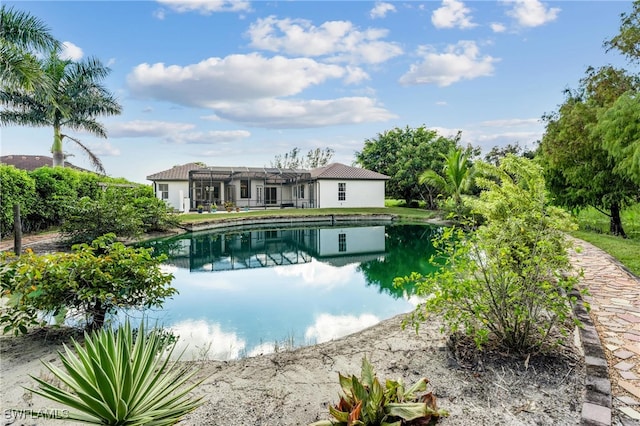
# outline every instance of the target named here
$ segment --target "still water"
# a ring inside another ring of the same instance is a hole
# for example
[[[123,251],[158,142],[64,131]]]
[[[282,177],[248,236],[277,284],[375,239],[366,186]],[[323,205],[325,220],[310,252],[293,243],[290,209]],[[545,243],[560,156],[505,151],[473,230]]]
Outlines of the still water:
[[[415,271],[427,274],[435,270],[428,260],[435,251],[430,241],[439,228],[425,225],[387,225],[278,228],[193,233],[169,239],[155,240],[145,245],[168,255],[164,268],[175,276],[172,284],[180,293],[166,301],[162,310],[145,313],[146,317],[179,335],[178,349],[188,345],[184,359],[214,359],[225,360],[268,353],[285,348],[319,343],[347,335],[373,325],[382,320],[412,310],[417,302],[412,289],[394,289],[393,278]]]

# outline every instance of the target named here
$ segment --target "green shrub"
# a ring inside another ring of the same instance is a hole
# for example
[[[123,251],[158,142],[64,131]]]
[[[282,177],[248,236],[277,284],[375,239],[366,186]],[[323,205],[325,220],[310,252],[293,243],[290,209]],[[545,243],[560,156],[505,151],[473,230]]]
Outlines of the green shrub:
[[[176,343],[169,344],[157,330],[145,334],[143,324],[135,338],[128,322],[115,331],[106,328],[85,336],[84,347],[73,341],[76,354],[65,345],[65,351],[60,356],[64,369],[60,369],[49,363],[43,363],[62,385],[57,386],[37,377],[30,376],[39,383],[39,389],[28,389],[34,393],[65,405],[78,412],[65,412],[64,418],[91,424],[114,425],[172,425],[178,423],[181,418],[201,405],[201,398],[191,399],[188,394],[200,383],[188,384],[196,371],[184,364],[169,361]],[[55,414],[47,417],[56,418]]]
[[[441,417],[449,415],[446,411],[437,409],[436,398],[431,392],[425,393],[428,381],[425,377],[407,389],[402,381],[387,380],[383,389],[369,361],[364,357],[362,361],[361,377],[352,376],[348,377],[339,374],[339,382],[343,393],[338,404],[329,407],[330,414],[335,420],[326,420],[316,422],[308,426],[348,426],[353,425],[374,426],[427,425]]]
[[[508,155],[497,167],[486,164],[480,166],[484,178],[477,178],[477,184],[484,189],[474,206],[474,212],[487,220],[471,234],[456,228],[448,228],[435,243],[448,258],[443,269],[428,278],[418,274],[396,279],[397,286],[409,282],[416,283],[418,293],[428,298],[412,315],[412,324],[417,327],[428,318],[429,313],[441,314],[450,333],[461,332],[473,338],[479,348],[491,338],[508,350],[524,353],[540,350],[555,330],[566,331],[567,322],[572,316],[570,293],[577,281],[577,277],[569,273],[568,243],[563,230],[574,227],[567,213],[549,205],[541,168],[529,160]]]
[[[14,217],[13,208],[14,204],[19,204],[21,211],[21,217],[25,218],[32,210],[36,199],[35,190],[35,183],[34,179],[30,177],[28,173],[11,166],[0,164],[0,237],[13,233]]]
[[[161,307],[165,298],[177,293],[176,289],[169,286],[174,276],[162,272],[160,265],[165,256],[153,257],[150,249],[127,247],[115,240],[115,235],[108,234],[93,241],[91,245],[85,244],[74,246],[72,253],[57,253],[38,256],[29,250],[17,259],[6,253],[0,254],[0,281],[3,296],[10,296],[10,302],[0,316],[0,324],[4,327],[3,331],[26,332],[28,326],[39,324],[42,314],[55,315],[65,310],[76,311],[83,315],[89,328],[100,328],[104,324],[106,313],[115,313],[118,309]]]

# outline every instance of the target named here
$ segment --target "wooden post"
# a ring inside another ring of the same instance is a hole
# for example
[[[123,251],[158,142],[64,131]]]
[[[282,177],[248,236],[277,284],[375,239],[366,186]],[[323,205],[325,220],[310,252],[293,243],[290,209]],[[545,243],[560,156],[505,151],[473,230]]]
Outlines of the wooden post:
[[[13,205],[14,219],[14,253],[19,256],[22,250],[22,230],[20,212],[20,208],[18,203]]]

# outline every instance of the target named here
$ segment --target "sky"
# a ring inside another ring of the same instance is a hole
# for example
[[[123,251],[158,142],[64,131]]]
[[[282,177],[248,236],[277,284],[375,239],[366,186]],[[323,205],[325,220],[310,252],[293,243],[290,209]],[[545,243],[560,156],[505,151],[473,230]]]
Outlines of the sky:
[[[7,5],[28,12],[44,21],[57,39],[64,43],[63,56],[75,60],[96,57],[112,69],[104,84],[122,104],[122,115],[98,118],[107,128],[108,139],[66,129],[62,131],[78,139],[100,157],[108,175],[147,184],[146,176],[182,164],[199,161],[211,166],[271,166],[275,156],[284,154],[297,147],[303,153],[316,148],[334,149],[333,161],[351,165],[366,142],[393,128],[426,126],[447,137],[462,131],[461,143],[480,147],[485,153],[493,147],[516,143],[532,148],[544,133],[543,114],[555,111],[564,99],[563,90],[577,87],[588,66],[598,67],[609,64],[630,69],[626,60],[615,52],[606,52],[602,42],[618,34],[621,14],[632,10],[632,1],[545,1],[535,0],[501,1],[279,1],[161,0],[153,1],[3,1]],[[53,136],[52,128],[0,127],[1,155],[49,155]],[[63,147],[73,165],[91,168],[88,158],[68,140]]]

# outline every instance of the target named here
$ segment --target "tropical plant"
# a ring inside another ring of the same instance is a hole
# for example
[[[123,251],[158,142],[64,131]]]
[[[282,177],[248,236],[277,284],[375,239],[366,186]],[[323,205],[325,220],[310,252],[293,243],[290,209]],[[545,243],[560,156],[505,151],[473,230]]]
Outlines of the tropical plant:
[[[64,419],[92,424],[113,425],[174,425],[183,417],[201,405],[201,399],[188,396],[201,382],[190,383],[196,371],[187,364],[170,361],[176,343],[169,343],[165,334],[155,328],[147,334],[142,323],[135,338],[128,321],[116,330],[105,329],[89,334],[85,333],[84,346],[73,340],[74,352],[64,344],[64,353],[59,352],[63,370],[48,362],[43,362],[52,375],[62,383],[58,386],[38,377],[31,376],[40,386],[36,389],[27,389],[33,393],[65,405],[76,411],[64,411]],[[45,417],[60,418],[62,411],[52,410],[53,414],[43,413]]]
[[[482,177],[477,178],[477,184],[484,189],[472,210],[487,220],[472,233],[467,233],[457,227],[449,228],[434,242],[446,258],[445,266],[434,274],[426,277],[419,274],[398,278],[395,284],[416,283],[418,295],[426,296],[426,301],[417,307],[410,320],[416,328],[432,314],[441,314],[449,333],[462,333],[474,339],[477,346],[481,347],[490,340],[510,351],[527,354],[542,350],[555,332],[567,332],[572,315],[571,304],[576,300],[571,295],[578,278],[572,271],[568,255],[569,244],[563,231],[576,228],[567,213],[550,205],[541,168],[530,160],[509,155],[497,167],[482,163],[478,163]]]
[[[335,420],[326,420],[315,422],[308,426],[350,426],[354,425],[375,426],[426,425],[440,417],[449,415],[445,410],[439,410],[436,405],[436,398],[431,392],[418,396],[426,391],[428,379],[423,378],[407,388],[402,381],[386,380],[384,388],[380,383],[370,362],[364,357],[362,361],[361,374],[360,379],[354,375],[347,377],[339,373],[339,381],[343,394],[337,404],[329,407],[330,414]]]
[[[0,8],[0,60],[0,80],[2,88],[0,92],[0,98],[5,96],[4,90],[10,88],[31,91],[37,88],[46,88],[46,82],[38,61],[34,53],[45,52],[58,48],[60,44],[50,33],[49,28],[39,19],[26,12],[19,11],[3,4]]]
[[[30,92],[20,89],[6,89],[0,97],[0,104],[8,107],[0,112],[0,122],[4,125],[8,124],[47,127],[53,127],[54,135],[51,151],[53,155],[53,166],[64,166],[63,140],[67,138],[76,143],[88,156],[98,171],[104,174],[104,168],[99,158],[79,140],[61,132],[65,126],[73,130],[82,130],[96,136],[106,138],[107,134],[103,125],[97,121],[96,117],[121,114],[121,107],[113,96],[100,82],[109,75],[110,69],[102,64],[97,58],[91,58],[77,62],[60,58],[58,51],[53,50],[46,60],[42,61],[41,67],[49,86],[46,90]]]
[[[439,173],[433,170],[426,170],[420,175],[418,180],[420,184],[427,184],[435,187],[443,193],[453,199],[454,203],[454,214],[458,217],[462,217],[464,212],[464,206],[462,196],[463,193],[468,192],[472,185],[475,172],[470,160],[471,152],[460,148],[456,148],[450,150],[446,155],[440,154],[445,162],[441,172]]]
[[[0,283],[3,296],[10,296],[10,303],[4,307],[0,320],[5,333],[13,330],[15,334],[26,332],[28,326],[40,324],[40,318],[47,315],[55,316],[65,310],[83,315],[88,328],[97,329],[103,326],[108,313],[114,314],[120,309],[161,307],[164,299],[177,293],[176,289],[170,286],[173,276],[162,271],[160,266],[164,256],[153,257],[151,249],[127,247],[115,240],[115,234],[108,234],[88,244],[75,245],[71,253],[62,252],[43,255],[37,255],[28,249],[19,258],[7,253],[0,253]]]
[[[334,150],[328,147],[323,149],[318,148],[309,150],[305,157],[299,155],[301,150],[297,147],[294,147],[291,151],[282,155],[276,155],[271,163],[271,167],[291,169],[303,168],[310,169],[320,167],[327,165],[333,156]]]
[[[356,152],[356,163],[364,168],[384,174],[390,177],[385,186],[386,197],[404,199],[408,206],[412,200],[424,199],[427,203],[427,207],[433,210],[436,206],[435,199],[437,195],[432,187],[426,187],[418,184],[418,177],[425,169],[441,170],[445,162],[440,154],[445,154],[458,146],[460,134],[452,138],[441,136],[435,131],[422,126],[417,128],[396,128],[381,133],[375,138],[365,140],[364,147],[360,152]]]

